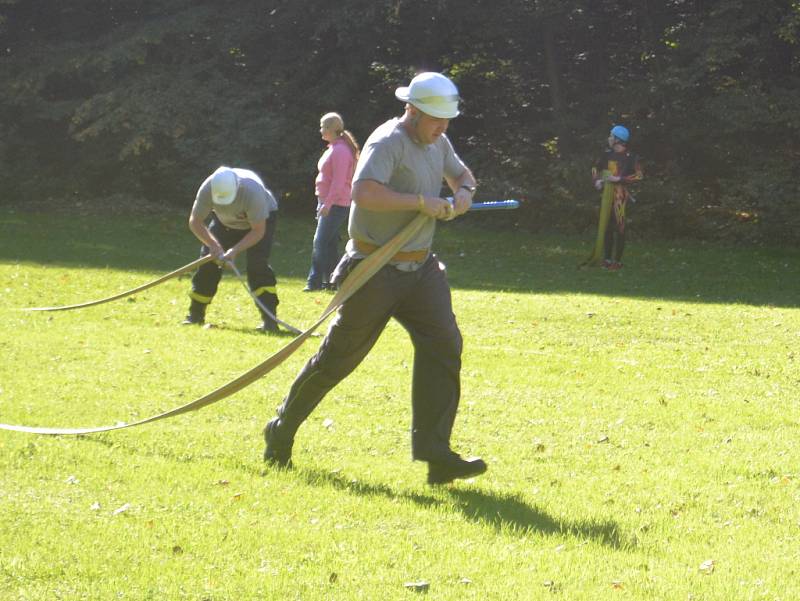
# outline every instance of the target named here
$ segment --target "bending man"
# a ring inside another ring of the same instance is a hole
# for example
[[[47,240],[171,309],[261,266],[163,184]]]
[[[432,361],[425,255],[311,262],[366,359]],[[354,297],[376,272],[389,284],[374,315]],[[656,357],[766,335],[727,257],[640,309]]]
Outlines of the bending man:
[[[257,174],[249,170],[222,166],[209,176],[199,188],[189,219],[189,229],[202,242],[201,257],[210,253],[220,262],[233,261],[239,253],[246,251],[248,283],[252,292],[272,315],[276,315],[278,301],[275,275],[268,261],[273,241],[278,205],[274,196]],[[216,293],[222,274],[222,266],[216,262],[209,262],[200,266],[192,279],[190,311],[183,324],[204,324],[206,310]],[[263,322],[258,329],[263,332],[278,332],[278,326],[274,319],[259,307]],[[206,225],[207,218],[213,214],[210,224]]]

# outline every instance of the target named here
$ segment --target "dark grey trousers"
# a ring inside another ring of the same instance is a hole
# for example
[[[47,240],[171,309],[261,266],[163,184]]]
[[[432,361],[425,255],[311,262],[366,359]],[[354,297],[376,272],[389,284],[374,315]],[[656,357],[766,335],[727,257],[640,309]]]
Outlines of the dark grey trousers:
[[[414,361],[412,395],[412,456],[418,460],[435,460],[446,455],[460,397],[460,378],[462,338],[453,313],[450,290],[443,269],[432,255],[416,272],[404,272],[387,265],[377,273],[341,307],[318,351],[301,370],[278,412],[281,422],[276,435],[287,441],[292,440],[297,430],[328,392],[355,369],[374,345],[392,316],[409,332],[414,348]]]

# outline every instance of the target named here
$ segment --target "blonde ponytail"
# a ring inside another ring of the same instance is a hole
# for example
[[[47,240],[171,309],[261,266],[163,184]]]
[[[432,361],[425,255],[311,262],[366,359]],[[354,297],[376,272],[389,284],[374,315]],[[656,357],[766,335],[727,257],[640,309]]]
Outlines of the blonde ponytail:
[[[343,130],[342,136],[345,140],[350,148],[356,160],[358,160],[360,153],[360,148],[353,134],[348,130]]]

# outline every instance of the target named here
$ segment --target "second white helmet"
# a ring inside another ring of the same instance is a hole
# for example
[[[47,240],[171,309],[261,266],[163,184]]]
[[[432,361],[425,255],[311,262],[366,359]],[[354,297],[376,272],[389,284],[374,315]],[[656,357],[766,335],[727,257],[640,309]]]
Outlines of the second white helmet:
[[[228,167],[221,166],[211,175],[211,187],[212,203],[219,205],[229,205],[235,200],[238,190],[238,186],[239,182],[238,177],[234,170]]]

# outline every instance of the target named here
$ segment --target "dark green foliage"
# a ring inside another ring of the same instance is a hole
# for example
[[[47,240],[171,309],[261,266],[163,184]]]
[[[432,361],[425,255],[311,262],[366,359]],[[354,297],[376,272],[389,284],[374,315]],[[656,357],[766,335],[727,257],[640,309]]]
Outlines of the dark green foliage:
[[[220,163],[252,167],[282,196],[284,210],[311,211],[316,160],[324,147],[318,136],[318,119],[325,111],[338,110],[361,143],[377,124],[403,110],[392,91],[420,69],[445,70],[458,82],[463,98],[463,115],[451,123],[450,136],[480,179],[483,199],[517,197],[525,201],[517,221],[526,227],[578,231],[593,227],[598,196],[588,182],[589,167],[603,148],[609,126],[622,121],[633,131],[633,149],[642,155],[647,178],[635,194],[641,201],[632,210],[633,232],[765,240],[797,239],[800,187],[796,173],[800,120],[800,5],[789,0],[752,3],[741,0],[668,1],[556,0],[345,0],[335,3],[318,0],[73,0],[61,4],[39,0],[4,0],[0,5],[0,84],[0,178],[6,195],[25,198],[109,197],[122,195],[188,207],[202,178]]]

